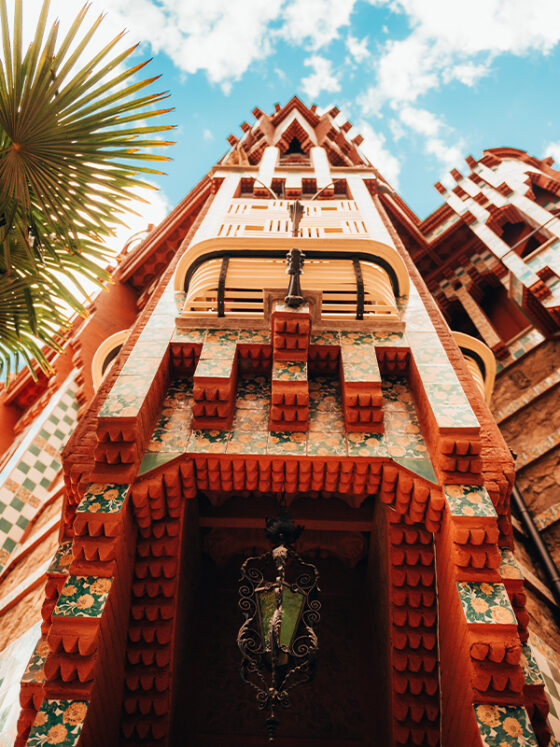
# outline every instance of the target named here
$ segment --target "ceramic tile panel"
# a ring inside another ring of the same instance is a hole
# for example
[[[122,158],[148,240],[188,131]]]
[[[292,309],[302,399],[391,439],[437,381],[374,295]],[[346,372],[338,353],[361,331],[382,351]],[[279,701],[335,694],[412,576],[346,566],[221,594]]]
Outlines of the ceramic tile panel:
[[[27,747],[45,747],[45,745],[60,745],[60,747],[73,747],[78,744],[89,705],[89,701],[77,700],[51,700],[45,699],[38,712],[28,738]]]
[[[17,548],[27,526],[55,488],[61,468],[60,454],[76,424],[79,405],[76,397],[77,387],[74,381],[70,379],[51,399],[42,412],[35,420],[28,433],[24,434],[19,446],[15,450],[12,459],[2,472],[3,480],[0,484],[0,573],[9,561],[10,556]]]
[[[307,434],[303,432],[289,432],[271,431],[269,434],[267,449],[267,453],[271,455],[289,455],[306,456]]]
[[[523,575],[512,551],[511,550],[500,548],[501,558],[501,562],[499,570],[500,576],[504,579],[512,579],[523,580]]]
[[[240,378],[238,382],[236,405],[238,409],[248,409],[252,410],[257,409],[268,410],[271,394],[270,380],[266,377],[261,376],[257,376],[252,378]]]
[[[155,371],[150,375],[137,375],[119,376],[105,400],[99,412],[99,417],[112,417],[125,418],[137,416],[153,381]]]
[[[232,376],[234,363],[234,356],[230,356],[225,358],[220,358],[200,359],[196,368],[194,375],[195,377],[224,378],[228,379]]]
[[[307,381],[307,363],[303,361],[273,361],[272,372],[272,381]]]
[[[269,329],[239,329],[239,336],[238,340],[240,344],[263,345],[267,345],[271,344],[271,334]]]
[[[331,346],[336,346],[340,345],[340,333],[337,331],[322,331],[315,334],[311,333],[310,340],[310,345]]]
[[[73,559],[72,550],[72,540],[68,540],[60,543],[47,570],[47,574],[67,575],[69,567]]]
[[[313,408],[309,410],[309,432],[342,433],[346,430],[343,416],[341,410],[321,410]]]
[[[323,431],[309,431],[307,439],[307,455],[312,456],[331,457],[329,456],[344,457],[348,455],[346,436],[343,432],[334,432],[327,429]]]
[[[63,587],[60,596],[52,614],[56,617],[64,616],[97,618],[101,617],[113,580],[109,578],[98,578],[90,576],[75,576],[69,575]]]
[[[521,659],[520,663],[523,670],[525,682],[526,685],[544,685],[545,682],[530,644],[526,643],[522,645]]]
[[[169,329],[163,329],[159,327],[148,325],[142,331],[136,343],[155,342],[164,343],[168,344],[174,332],[174,325],[169,327]]]
[[[555,741],[560,739],[560,662],[556,653],[546,644],[531,630],[529,640],[533,655],[545,684],[545,690],[550,706],[550,711],[548,720],[553,734],[556,740],[550,742],[549,747],[559,742]]]
[[[174,333],[171,341],[174,343],[195,344],[202,344],[205,340],[207,331],[206,329],[192,328],[194,329],[176,330]]]
[[[44,666],[45,661],[50,651],[49,645],[46,639],[41,636],[38,639],[21,679],[22,683],[31,683],[44,684],[45,681]]]
[[[429,481],[437,484],[436,476],[430,458],[405,458],[393,457],[393,459],[396,463],[423,478]]]
[[[237,342],[234,342],[227,339],[219,340],[220,339],[209,341],[207,338],[202,347],[200,355],[200,360],[216,361],[220,359],[225,359],[227,360],[234,357],[237,349]]]
[[[509,358],[503,360],[497,361],[497,373],[499,373],[527,353],[544,341],[544,337],[537,329],[531,329],[515,341],[515,342],[508,346]]]
[[[475,712],[483,747],[526,747],[538,747],[538,743],[525,708],[517,706],[504,706],[480,704],[473,706]]]
[[[376,433],[347,433],[348,453],[349,457],[356,457],[361,456],[365,457],[388,458],[389,454],[387,445],[384,434]]]
[[[322,411],[337,411],[342,412],[340,385],[337,379],[321,376],[310,378],[308,386],[309,388],[309,403],[310,417],[313,410]]]
[[[229,345],[238,341],[239,337],[239,330],[231,329],[208,329],[205,342],[208,343],[215,343]]]
[[[460,599],[467,622],[474,624],[495,624],[516,625],[516,618],[504,585],[500,583],[472,582],[456,582]]]
[[[119,513],[123,506],[129,489],[129,484],[118,484],[110,483],[106,484],[98,483],[92,483],[88,487],[77,509],[77,512],[90,513]]]
[[[548,452],[560,445],[560,432],[554,432],[532,444],[528,450],[517,455],[516,462],[515,462],[517,471],[527,466]]]
[[[152,453],[171,453],[175,454],[185,452],[188,444],[191,433],[190,427],[179,430],[170,430],[166,428],[155,428],[152,434],[147,447],[147,452]]]
[[[151,357],[136,357],[133,350],[133,354],[129,357],[120,373],[119,380],[121,376],[136,376],[144,378],[156,376],[155,375],[161,363],[161,356]]]
[[[408,347],[409,345],[408,341],[403,332],[376,332],[372,334],[374,345],[377,347]]]
[[[199,430],[194,430],[191,434],[187,447],[187,452],[192,453],[225,453],[227,444],[230,434],[228,431],[224,431],[212,429],[203,429]]]
[[[130,355],[130,360],[146,358],[155,358],[161,360],[166,353],[169,342],[167,339],[151,340],[147,340],[139,339],[133,349]]]
[[[497,514],[487,491],[484,487],[480,486],[450,485],[444,486],[444,493],[450,513],[455,516],[480,517],[486,517],[497,518]]]
[[[178,452],[151,452],[147,451],[144,456],[140,465],[139,471],[138,475],[144,475],[150,471],[158,468],[166,464],[182,454]]]
[[[409,332],[407,336],[415,363],[419,367],[423,364],[446,366],[452,368],[450,361],[437,334],[433,333]]]
[[[255,430],[259,431],[268,429],[269,415],[268,408],[257,409],[237,408],[234,413],[232,431],[248,431]]]
[[[560,503],[556,503],[554,504],[538,514],[533,516],[534,523],[539,531],[540,531],[556,523],[560,520]]]
[[[36,615],[39,621],[33,624],[22,634],[0,652],[0,747],[13,747],[17,734],[17,725],[21,710],[20,699],[20,682],[24,676],[41,636],[39,609]],[[41,681],[41,675],[42,667],[36,657],[33,666],[33,672],[29,672],[30,681]],[[25,625],[30,622],[22,618],[20,627],[25,630]]]
[[[425,391],[437,424],[441,428],[467,428],[472,429],[479,428],[479,423],[458,381],[454,383],[441,383],[437,381],[424,382]]]
[[[367,332],[339,331],[340,343],[343,346],[364,345],[373,344],[373,337],[372,333]]]
[[[231,435],[227,443],[227,454],[265,454],[267,450],[268,438],[269,435],[268,430],[258,430],[244,431],[234,430]]]

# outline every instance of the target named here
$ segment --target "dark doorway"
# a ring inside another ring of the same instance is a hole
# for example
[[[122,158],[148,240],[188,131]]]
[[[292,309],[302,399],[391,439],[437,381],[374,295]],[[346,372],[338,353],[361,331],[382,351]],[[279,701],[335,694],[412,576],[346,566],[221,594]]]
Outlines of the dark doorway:
[[[293,707],[282,712],[276,747],[315,747],[319,745],[352,745],[363,747],[375,744],[379,728],[376,722],[385,715],[376,713],[375,682],[375,665],[372,654],[372,628],[365,560],[350,570],[332,557],[313,559],[319,568],[322,608],[319,629],[320,651],[317,675],[312,682],[293,691]],[[210,747],[266,745],[264,714],[258,710],[253,691],[241,681],[239,674],[240,656],[236,644],[237,631],[243,619],[238,607],[239,568],[243,558],[237,557],[221,569],[205,554],[200,565],[198,588],[188,609],[182,613],[194,622],[176,671],[174,723],[171,744]]]

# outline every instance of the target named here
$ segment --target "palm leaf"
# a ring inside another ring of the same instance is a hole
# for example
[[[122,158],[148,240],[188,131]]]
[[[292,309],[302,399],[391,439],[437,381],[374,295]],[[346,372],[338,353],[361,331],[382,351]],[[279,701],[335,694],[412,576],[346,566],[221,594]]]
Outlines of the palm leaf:
[[[104,268],[109,255],[102,242],[121,224],[134,199],[138,188],[154,188],[138,175],[163,173],[142,163],[169,160],[152,149],[173,144],[156,136],[173,128],[156,122],[158,118],[173,110],[154,107],[169,96],[168,92],[143,93],[159,76],[139,81],[136,77],[148,61],[122,67],[138,47],[114,51],[124,34],[120,33],[87,61],[87,51],[103,17],[98,17],[87,27],[88,4],[81,8],[66,35],[60,40],[57,22],[47,29],[49,0],[44,0],[31,43],[23,54],[22,29],[22,0],[15,0],[14,23],[10,34],[6,0],[0,0],[1,44],[4,59],[0,61],[0,325],[0,370],[6,377],[19,359],[31,362],[34,358],[46,371],[50,367],[43,351],[44,345],[59,350],[60,331],[67,327],[73,312],[86,314],[81,300],[86,294],[82,281],[100,285],[109,278]]]

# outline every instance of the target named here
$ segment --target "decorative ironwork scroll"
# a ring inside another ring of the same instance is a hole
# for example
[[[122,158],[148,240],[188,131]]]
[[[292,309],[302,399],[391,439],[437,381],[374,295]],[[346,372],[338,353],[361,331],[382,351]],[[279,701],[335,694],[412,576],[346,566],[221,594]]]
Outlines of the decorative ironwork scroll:
[[[284,511],[279,518],[266,521],[266,533],[273,549],[263,555],[247,558],[241,568],[240,599],[239,604],[245,619],[239,631],[237,641],[242,655],[241,678],[256,690],[256,697],[259,708],[268,712],[266,722],[269,741],[273,741],[277,733],[279,709],[290,706],[289,694],[296,687],[313,679],[319,643],[314,629],[319,622],[321,605],[317,598],[319,574],[315,566],[302,560],[292,547],[304,528],[295,525],[288,513]]]

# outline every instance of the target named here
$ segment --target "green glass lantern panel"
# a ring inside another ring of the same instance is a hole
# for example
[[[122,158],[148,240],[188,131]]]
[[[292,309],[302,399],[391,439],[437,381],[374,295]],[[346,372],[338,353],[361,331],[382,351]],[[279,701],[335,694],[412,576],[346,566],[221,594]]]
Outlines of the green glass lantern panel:
[[[280,634],[280,647],[287,649],[290,647],[296,630],[304,600],[304,595],[300,593],[291,591],[289,588],[285,587],[283,591],[282,604],[282,620]],[[270,650],[268,638],[269,625],[276,608],[274,589],[257,591],[264,637],[265,649]]]

